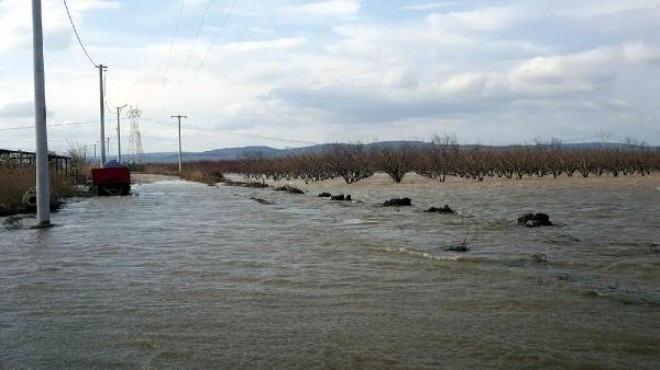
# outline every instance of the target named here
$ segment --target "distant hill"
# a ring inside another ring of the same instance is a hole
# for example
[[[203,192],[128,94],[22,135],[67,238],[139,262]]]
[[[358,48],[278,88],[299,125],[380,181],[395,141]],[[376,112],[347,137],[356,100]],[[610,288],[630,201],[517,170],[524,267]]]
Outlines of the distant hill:
[[[245,147],[241,147],[229,148],[217,149],[200,153],[197,154],[207,156],[212,156],[217,158],[232,159],[239,157],[243,154],[247,152],[259,152],[266,156],[272,156],[280,154],[282,150],[273,148],[266,146],[249,146]]]
[[[202,152],[183,152],[182,155],[183,160],[187,162],[191,161],[214,160],[229,160],[238,158],[246,152],[260,152],[267,156],[274,156],[279,155],[282,150],[264,146],[246,146],[248,147],[228,148],[218,149]],[[145,162],[154,163],[169,163],[178,162],[178,152],[157,152],[153,153],[145,153],[143,156]],[[125,155],[124,157],[126,161],[132,160],[132,155]]]
[[[260,153],[267,157],[283,156],[288,154],[313,153],[318,153],[327,150],[332,144],[319,144],[310,146],[297,148],[278,149],[266,146],[254,146],[238,147],[217,149],[201,152],[182,152],[182,161],[187,162],[209,160],[229,160],[236,159],[247,153]],[[145,162],[152,163],[171,163],[178,162],[178,152],[157,152],[153,153],[145,153],[143,156]],[[416,146],[431,145],[421,141],[388,141],[386,142],[378,142],[367,144],[367,147],[380,146],[397,146],[406,143]],[[125,161],[131,161],[133,157],[130,154],[122,156]]]
[[[293,155],[303,153],[318,153],[327,150],[332,144],[320,144],[311,146],[296,148],[278,149],[266,146],[254,146],[238,147],[217,149],[201,152],[183,152],[182,157],[185,162],[209,160],[229,160],[236,159],[247,153],[260,153],[267,157],[283,156],[289,154]],[[178,162],[178,152],[161,152],[157,153],[144,153],[144,161],[150,163],[173,163]],[[591,143],[566,143],[561,145],[565,149],[593,149],[602,147],[609,148],[628,148],[629,145],[621,143]],[[366,144],[368,148],[377,147],[396,147],[406,144],[414,147],[421,148],[432,145],[428,142],[418,141],[383,141]],[[495,146],[483,146],[489,148],[506,148],[526,146],[526,145]],[[129,162],[132,158],[131,155],[124,155],[125,160]],[[648,147],[653,150],[660,150],[660,147]],[[475,145],[463,145],[463,147],[472,147]]]

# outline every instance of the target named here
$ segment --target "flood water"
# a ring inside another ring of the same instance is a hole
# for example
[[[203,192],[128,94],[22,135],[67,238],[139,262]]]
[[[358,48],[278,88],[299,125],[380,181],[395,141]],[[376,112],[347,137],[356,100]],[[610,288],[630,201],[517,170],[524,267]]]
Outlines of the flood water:
[[[660,177],[575,181],[571,180],[391,184],[382,177],[348,186],[335,182],[298,185],[309,192],[301,196],[264,189],[204,185],[173,180],[134,185],[135,196],[79,199],[52,216],[56,227],[49,230],[0,230],[0,369],[213,368],[614,368],[657,369],[660,365]],[[557,226],[533,229],[517,226],[516,219],[521,213],[546,211]],[[383,200],[405,196],[412,198],[413,207],[381,208]],[[351,194],[355,202],[340,202],[316,197],[322,191]],[[449,204],[457,215],[423,213],[424,208]],[[470,248],[465,254],[447,250],[461,244]]]

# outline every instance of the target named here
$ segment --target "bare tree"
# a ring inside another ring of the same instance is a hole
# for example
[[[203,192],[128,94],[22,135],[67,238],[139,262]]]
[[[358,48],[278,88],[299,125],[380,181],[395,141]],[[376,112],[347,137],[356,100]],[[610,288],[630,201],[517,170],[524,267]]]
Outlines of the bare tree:
[[[267,172],[268,172],[266,160],[262,152],[258,151],[256,152],[252,151],[248,151],[241,154],[239,158],[239,167],[242,173],[245,177],[260,180],[264,183],[267,178]]]
[[[357,142],[354,143],[344,144],[336,143],[331,145],[327,153],[327,158],[330,171],[334,174],[343,178],[348,185],[373,175],[373,170],[370,163],[368,152],[364,144]]]
[[[405,175],[413,169],[414,165],[416,150],[407,142],[400,145],[383,145],[375,150],[374,161],[377,169],[386,173],[392,178],[395,183],[400,183]]]
[[[456,136],[453,134],[446,134],[441,137],[435,134],[429,150],[423,151],[426,156],[426,161],[422,161],[426,164],[424,173],[421,174],[434,179],[438,178],[442,182],[444,182],[447,176],[455,173],[460,154],[460,148],[457,142]]]
[[[89,146],[81,144],[76,141],[68,141],[67,156],[71,158],[70,168],[68,172],[70,173],[77,183],[85,183],[89,176],[91,175],[90,164],[87,157]]]

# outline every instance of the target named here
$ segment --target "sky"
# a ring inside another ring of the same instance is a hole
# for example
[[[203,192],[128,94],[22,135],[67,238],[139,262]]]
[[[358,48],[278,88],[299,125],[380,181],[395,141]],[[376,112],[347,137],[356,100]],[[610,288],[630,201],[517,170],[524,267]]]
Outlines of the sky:
[[[628,136],[660,146],[660,112],[657,105],[660,87],[660,0],[496,0],[434,1],[412,0],[132,0],[67,0],[71,15],[91,62],[78,44],[62,0],[42,0],[49,148],[60,153],[74,147],[93,147],[100,138],[99,71],[93,65],[106,64],[106,137],[110,137],[110,155],[117,153],[116,106],[130,105],[121,111],[121,151],[127,153],[131,123],[125,112],[136,107],[143,111],[139,122],[144,152],[177,151],[177,121],[170,116],[181,114],[183,151],[198,151],[254,145],[282,148],[334,142],[369,142],[383,140],[430,140],[436,135],[455,134],[459,142],[492,145],[532,143],[557,138],[565,142],[596,141],[623,141]],[[0,148],[34,150],[34,126],[31,0],[0,0]]]

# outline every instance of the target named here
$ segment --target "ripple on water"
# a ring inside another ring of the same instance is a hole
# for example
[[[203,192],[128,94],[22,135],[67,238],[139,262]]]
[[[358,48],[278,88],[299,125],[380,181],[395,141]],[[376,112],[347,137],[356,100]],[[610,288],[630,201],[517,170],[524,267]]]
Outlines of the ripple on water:
[[[547,182],[540,187],[524,182],[511,186],[471,183],[467,185],[424,183],[423,187],[409,184],[301,185],[309,194],[296,196],[260,189],[228,187],[213,188],[182,182],[141,184],[140,197],[84,199],[52,217],[61,227],[44,232],[32,230],[2,234],[0,241],[0,356],[6,368],[94,368],[106,366],[121,368],[212,368],[221,363],[228,368],[317,368],[325,365],[343,368],[439,368],[534,367],[563,368],[576,366],[654,368],[659,360],[656,353],[631,354],[630,347],[650,348],[660,329],[657,317],[660,253],[652,252],[657,243],[656,214],[647,206],[657,187],[578,187]],[[562,228],[528,229],[515,224],[520,213],[546,211]],[[315,197],[319,190],[348,194],[365,202],[338,205]],[[403,195],[413,198],[413,207],[398,210],[381,208],[382,201]],[[448,217],[423,213],[423,209],[448,204],[462,214]],[[469,251],[460,254],[446,249],[468,238]],[[248,198],[257,197],[275,202],[276,206],[262,206]],[[544,254],[543,264],[532,261],[534,254]]]

